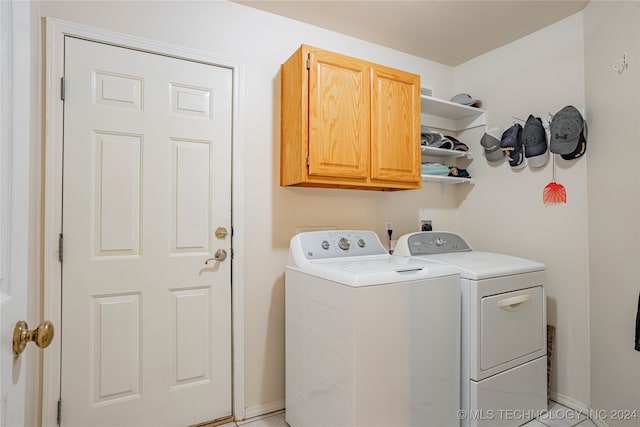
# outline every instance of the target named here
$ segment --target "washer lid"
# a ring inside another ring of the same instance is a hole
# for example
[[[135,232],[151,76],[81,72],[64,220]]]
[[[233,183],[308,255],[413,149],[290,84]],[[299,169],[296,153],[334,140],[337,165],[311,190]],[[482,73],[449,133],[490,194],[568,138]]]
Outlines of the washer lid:
[[[355,287],[389,284],[458,275],[458,270],[454,267],[437,261],[417,258],[408,258],[394,257],[390,255],[375,255],[336,259],[313,260],[297,266],[290,265],[286,268],[300,271],[315,276],[339,283]]]
[[[417,258],[432,260],[447,263],[456,266],[459,270],[461,277],[474,280],[478,280],[537,271],[543,271],[545,268],[544,264],[535,261],[507,255],[480,251],[470,251],[466,252],[461,252],[421,256]]]

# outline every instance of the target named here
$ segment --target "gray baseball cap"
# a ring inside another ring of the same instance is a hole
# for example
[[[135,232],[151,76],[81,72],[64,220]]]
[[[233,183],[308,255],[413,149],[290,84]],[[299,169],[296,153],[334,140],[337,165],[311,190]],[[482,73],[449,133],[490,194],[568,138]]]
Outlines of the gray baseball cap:
[[[489,129],[482,135],[480,143],[483,147],[487,161],[492,162],[496,162],[502,160],[504,157],[504,153],[501,149],[501,145],[500,144],[503,131],[500,127],[495,127],[490,129]]]
[[[554,115],[550,125],[550,151],[557,154],[566,155],[572,158],[576,158],[583,154],[586,148],[586,138],[584,133],[585,123],[579,111],[574,106],[568,105]]]
[[[542,167],[547,163],[549,156],[547,146],[547,140],[545,131],[541,119],[532,115],[529,115],[522,132],[522,139],[527,160],[530,166],[535,167]]]
[[[474,99],[468,94],[464,93],[454,95],[451,99],[451,102],[479,108],[482,106],[482,102],[480,100]]]

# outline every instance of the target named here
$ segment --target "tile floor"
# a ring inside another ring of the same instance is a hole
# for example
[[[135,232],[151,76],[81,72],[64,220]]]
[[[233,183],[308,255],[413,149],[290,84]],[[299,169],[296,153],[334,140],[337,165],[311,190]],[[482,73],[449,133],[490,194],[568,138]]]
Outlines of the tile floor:
[[[243,421],[227,423],[217,427],[234,427],[238,426],[245,427],[289,427],[285,420],[285,415],[283,410],[276,412],[257,417],[251,418]]]
[[[538,418],[524,425],[524,427],[572,427],[576,426],[581,427],[596,427],[595,423],[587,418],[586,414],[574,410],[559,404],[555,402],[551,401],[547,412]]]
[[[548,412],[537,419],[527,423],[522,427],[598,427],[595,423],[588,419],[586,415],[561,405],[552,401],[549,406]],[[218,427],[289,427],[285,420],[285,416],[284,411],[277,412],[235,423],[228,423]]]

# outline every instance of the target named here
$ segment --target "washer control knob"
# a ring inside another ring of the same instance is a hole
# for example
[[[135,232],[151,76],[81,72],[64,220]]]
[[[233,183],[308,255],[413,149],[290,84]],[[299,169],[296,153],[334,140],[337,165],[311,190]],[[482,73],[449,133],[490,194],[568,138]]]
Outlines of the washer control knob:
[[[357,241],[359,247],[364,248],[366,245],[366,243],[364,239],[359,239],[358,242]]]
[[[330,247],[330,245],[328,241],[327,240],[323,240],[325,241],[322,241],[321,246],[324,250],[328,250]]]
[[[435,245],[439,247],[440,246],[441,246],[445,243],[447,243],[441,238],[437,238],[434,243],[435,243]]]
[[[350,247],[350,243],[348,239],[343,237],[343,238],[340,239],[338,243],[339,248],[343,250],[348,250]]]

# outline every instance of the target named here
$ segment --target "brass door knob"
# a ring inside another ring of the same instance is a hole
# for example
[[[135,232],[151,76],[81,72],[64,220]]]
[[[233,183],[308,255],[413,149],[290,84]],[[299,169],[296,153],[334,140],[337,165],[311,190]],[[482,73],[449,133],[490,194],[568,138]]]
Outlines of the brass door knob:
[[[45,321],[39,324],[37,328],[33,330],[28,330],[28,324],[24,321],[18,321],[14,329],[13,338],[13,350],[15,355],[21,354],[24,350],[28,342],[33,341],[38,347],[42,349],[49,346],[54,336],[54,325],[49,321]]]

